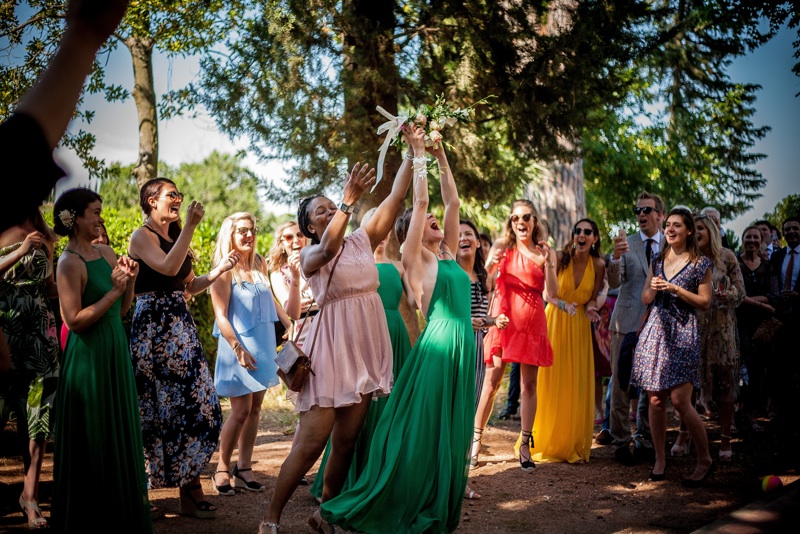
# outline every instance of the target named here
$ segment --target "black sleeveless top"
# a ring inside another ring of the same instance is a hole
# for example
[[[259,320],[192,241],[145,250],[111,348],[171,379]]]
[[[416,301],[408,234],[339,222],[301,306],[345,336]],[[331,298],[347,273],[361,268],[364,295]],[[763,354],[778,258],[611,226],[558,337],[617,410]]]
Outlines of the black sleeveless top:
[[[137,294],[156,291],[170,292],[177,291],[182,291],[186,288],[184,281],[192,269],[192,261],[188,253],[176,276],[167,276],[155,270],[144,262],[143,260],[134,258],[139,263],[139,273],[135,282],[134,292]],[[157,235],[160,247],[165,253],[169,253],[174,246],[174,242],[169,242],[151,228],[146,225],[143,227]]]

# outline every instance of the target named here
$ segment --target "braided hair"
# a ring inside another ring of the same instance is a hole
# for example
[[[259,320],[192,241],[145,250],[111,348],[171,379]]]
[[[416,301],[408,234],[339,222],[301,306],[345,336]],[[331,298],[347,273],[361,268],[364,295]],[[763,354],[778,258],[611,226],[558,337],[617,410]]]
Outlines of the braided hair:
[[[311,223],[311,217],[308,208],[312,200],[319,197],[324,196],[320,193],[301,199],[297,211],[297,223],[301,231],[307,238],[311,240],[311,244],[319,244],[321,239],[312,232],[307,228]]]

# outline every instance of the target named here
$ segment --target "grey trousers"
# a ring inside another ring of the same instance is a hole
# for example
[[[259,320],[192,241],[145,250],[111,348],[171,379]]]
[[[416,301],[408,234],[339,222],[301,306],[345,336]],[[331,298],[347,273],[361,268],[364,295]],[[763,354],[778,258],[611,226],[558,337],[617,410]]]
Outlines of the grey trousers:
[[[631,440],[631,427],[629,417],[630,407],[629,409],[630,399],[628,393],[620,389],[617,369],[621,344],[625,334],[613,332],[610,350],[611,354],[612,375],[609,387],[611,391],[610,422],[610,430],[614,447],[628,446]],[[649,420],[649,400],[645,391],[641,391],[638,399],[636,429],[633,439],[636,447],[652,448]]]

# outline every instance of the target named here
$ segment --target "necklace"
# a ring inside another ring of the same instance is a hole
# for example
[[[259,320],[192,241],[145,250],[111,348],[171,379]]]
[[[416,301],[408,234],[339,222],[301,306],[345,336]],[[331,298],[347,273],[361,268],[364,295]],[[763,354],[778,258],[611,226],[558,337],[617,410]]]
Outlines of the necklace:
[[[673,278],[689,261],[689,254],[685,252],[678,256],[671,254],[668,262],[664,260],[664,274],[668,280]]]

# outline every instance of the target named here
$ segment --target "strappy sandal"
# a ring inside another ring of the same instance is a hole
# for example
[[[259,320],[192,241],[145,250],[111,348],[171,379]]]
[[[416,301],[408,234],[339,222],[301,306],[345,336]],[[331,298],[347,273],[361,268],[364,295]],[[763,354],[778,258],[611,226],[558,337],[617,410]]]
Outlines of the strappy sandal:
[[[191,494],[192,490],[203,489],[199,483],[187,486],[180,487],[180,515],[191,516],[201,519],[212,519],[216,517],[216,509],[210,502],[203,500],[197,501]]]
[[[26,520],[29,529],[43,529],[49,527],[47,520],[43,517],[42,512],[36,500],[30,501],[25,501],[21,495],[19,499],[19,504],[22,510],[22,513]],[[28,515],[25,509],[30,509],[36,513],[36,517],[32,520],[28,520]]]
[[[466,486],[464,494],[464,499],[469,500],[477,500],[481,498],[481,494],[480,494],[473,490]]]
[[[259,524],[258,534],[278,534],[280,526],[276,523],[263,521]]]
[[[234,484],[236,488],[239,488],[254,492],[261,492],[266,490],[264,485],[256,481],[247,481],[238,474],[249,471],[252,472],[252,468],[240,469],[239,470],[238,465],[234,464],[232,475],[234,478]]]
[[[220,473],[228,474],[230,479],[230,473],[226,470],[222,471],[217,470],[212,476],[211,479],[212,483],[212,487],[214,491],[217,495],[230,496],[234,496],[236,492],[230,484],[230,480],[227,484],[217,486],[216,481],[216,475]]]
[[[339,531],[336,526],[331,524],[324,520],[321,516],[320,510],[318,508],[313,515],[308,519],[308,523],[311,528],[316,532],[320,534],[338,534]]]
[[[529,472],[533,472],[536,466],[530,455],[530,448],[534,447],[533,437],[531,432],[521,431],[521,438],[522,442],[520,446],[519,459],[521,471]],[[527,448],[527,460],[524,460],[522,452],[523,448]]]
[[[483,435],[484,430],[478,427],[474,427],[473,432],[473,437],[471,451],[470,465],[470,469],[474,469],[478,467],[478,458],[481,447],[482,433]]]
[[[719,450],[719,461],[722,463],[732,463],[733,452],[731,448],[727,450]],[[721,440],[728,440],[729,447],[732,437],[727,435],[721,434]]]

